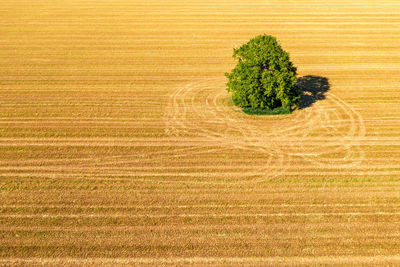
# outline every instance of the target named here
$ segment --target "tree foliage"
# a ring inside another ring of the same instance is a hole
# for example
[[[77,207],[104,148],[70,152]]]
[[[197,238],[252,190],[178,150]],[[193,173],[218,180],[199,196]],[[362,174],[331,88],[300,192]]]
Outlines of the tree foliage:
[[[225,73],[228,79],[227,90],[232,93],[232,99],[234,104],[243,108],[273,109],[278,107],[289,108],[298,106],[300,97],[300,91],[297,83],[296,70],[289,58],[289,54],[282,49],[275,37],[263,34],[252,39],[249,42],[234,50],[233,57],[239,61],[231,73]]]

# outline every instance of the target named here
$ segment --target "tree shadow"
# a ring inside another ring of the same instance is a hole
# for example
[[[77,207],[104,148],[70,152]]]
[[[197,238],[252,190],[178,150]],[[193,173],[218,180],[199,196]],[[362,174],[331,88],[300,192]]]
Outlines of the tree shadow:
[[[325,77],[310,75],[308,75],[298,78],[298,84],[300,88],[301,92],[300,101],[300,108],[303,109],[312,106],[317,101],[325,99],[325,94],[330,88],[329,80]]]

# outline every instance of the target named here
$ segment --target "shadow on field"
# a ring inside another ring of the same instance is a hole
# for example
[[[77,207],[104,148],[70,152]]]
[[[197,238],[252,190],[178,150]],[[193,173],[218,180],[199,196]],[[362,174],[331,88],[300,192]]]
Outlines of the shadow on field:
[[[325,77],[310,75],[308,75],[298,78],[298,83],[300,87],[301,92],[300,103],[300,108],[303,109],[311,106],[317,101],[325,99],[325,93],[330,89],[329,80]]]

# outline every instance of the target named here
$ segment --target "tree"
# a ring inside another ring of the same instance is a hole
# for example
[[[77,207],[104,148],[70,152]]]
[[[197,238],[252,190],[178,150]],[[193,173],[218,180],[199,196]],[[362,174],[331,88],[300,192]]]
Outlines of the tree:
[[[264,34],[251,39],[249,42],[234,50],[233,54],[233,58],[238,59],[238,63],[231,72],[225,74],[228,79],[227,88],[228,92],[232,92],[232,99],[234,104],[243,108],[268,109],[272,110],[273,108],[281,107],[290,109],[299,105],[300,91],[297,81],[296,73],[297,69],[293,65],[289,58],[289,54],[282,49],[275,37]]]

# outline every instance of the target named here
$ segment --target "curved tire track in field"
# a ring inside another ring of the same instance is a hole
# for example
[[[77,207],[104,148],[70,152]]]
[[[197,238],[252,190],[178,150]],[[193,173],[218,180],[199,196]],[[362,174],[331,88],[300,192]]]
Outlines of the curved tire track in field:
[[[295,156],[299,156],[313,164],[329,168],[335,167],[344,168],[352,167],[360,164],[364,158],[364,153],[360,146],[360,142],[365,135],[365,126],[362,118],[353,108],[340,98],[332,93],[327,93],[327,97],[326,101],[320,101],[311,111],[313,114],[313,123],[307,123],[308,128],[302,131],[298,129],[294,130],[292,134],[300,135],[296,143],[298,147],[291,146],[292,150],[290,154]],[[312,145],[313,140],[320,140],[316,145]]]
[[[170,98],[166,119],[167,128],[167,132],[177,135],[191,135],[203,137],[210,140],[218,142],[221,146],[227,149],[236,149],[253,152],[261,153],[267,155],[264,161],[262,168],[258,168],[241,176],[258,176],[264,174],[267,168],[270,176],[277,176],[281,171],[284,161],[281,156],[274,158],[277,154],[256,145],[249,139],[256,134],[253,128],[243,127],[238,119],[232,116],[227,116],[229,109],[219,101],[224,100],[225,92],[223,87],[216,91],[214,84],[222,79],[209,79],[211,80],[200,81],[196,83],[191,83],[182,88],[178,89]]]
[[[213,78],[196,81],[179,88],[170,96],[165,118],[166,132],[175,136],[193,136],[202,137],[220,144],[221,149],[235,149],[264,154],[265,158],[263,167],[255,167],[254,171],[243,174],[242,177],[263,177],[251,179],[246,181],[255,181],[274,178],[284,173],[294,158],[299,157],[315,165],[330,168],[348,168],[360,164],[364,158],[364,154],[360,146],[360,142],[365,135],[365,128],[362,117],[347,103],[332,93],[327,93],[325,100],[319,101],[309,108],[297,111],[290,115],[262,117],[251,117],[236,111],[228,105],[225,88],[225,80],[220,78]]]

